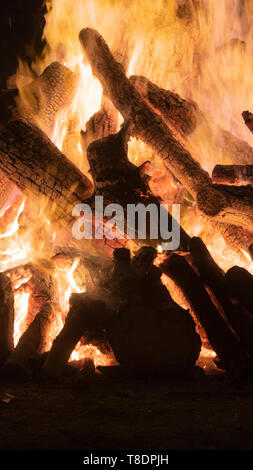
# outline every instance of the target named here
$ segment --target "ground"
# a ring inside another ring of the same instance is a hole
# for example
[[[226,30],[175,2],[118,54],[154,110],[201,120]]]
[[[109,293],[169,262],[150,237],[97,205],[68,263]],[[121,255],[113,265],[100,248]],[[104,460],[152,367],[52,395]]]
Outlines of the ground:
[[[116,378],[106,378],[91,388],[87,387],[77,388],[65,383],[20,383],[0,382],[0,393],[10,393],[16,397],[9,403],[0,405],[0,449],[29,449],[101,450],[110,449],[168,450],[223,449],[253,449],[253,384],[236,385],[223,375],[211,374],[191,380],[174,383],[163,380],[143,380]]]

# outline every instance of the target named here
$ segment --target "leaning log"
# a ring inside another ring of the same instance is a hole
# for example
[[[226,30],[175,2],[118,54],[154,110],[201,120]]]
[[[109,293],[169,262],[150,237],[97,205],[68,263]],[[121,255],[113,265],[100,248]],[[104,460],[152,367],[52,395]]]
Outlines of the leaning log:
[[[8,354],[12,351],[14,346],[13,342],[14,338],[14,297],[10,280],[6,274],[0,272],[0,365],[7,358]]]
[[[118,133],[96,141],[89,145],[87,151],[87,155],[95,188],[95,194],[103,197],[106,204],[113,203],[118,204],[124,209],[125,219],[127,219],[127,209],[129,204],[137,205],[141,204],[147,208],[151,204],[157,208],[157,220],[158,224],[157,237],[152,239],[150,231],[155,228],[152,226],[149,211],[147,214],[145,226],[141,227],[138,243],[142,243],[141,236],[145,244],[153,244],[156,248],[158,244],[168,241],[161,238],[160,231],[161,224],[160,222],[161,216],[160,209],[165,211],[160,204],[160,200],[151,194],[149,189],[148,182],[143,165],[138,167],[129,161],[127,152],[131,129],[131,124],[126,124]],[[187,252],[188,248],[188,243],[190,239],[186,232],[180,226],[180,246],[175,246],[175,250]],[[173,225],[178,224],[166,210],[166,216],[168,220],[169,231]],[[125,233],[128,231],[125,223]],[[136,227],[135,234],[137,231],[137,222]]]
[[[134,86],[126,76],[123,67],[115,60],[102,36],[94,30],[87,28],[80,31],[80,41],[87,55],[94,74],[102,83],[105,95],[109,97],[115,106],[120,112],[126,121],[130,121],[133,123],[132,134],[141,139],[157,153],[163,160],[166,166],[178,179],[194,197],[201,188],[210,183],[210,179],[208,173],[201,168],[198,162],[194,160],[188,151],[175,139],[170,130],[161,117],[157,115],[147,103],[142,98]]]
[[[253,189],[251,185],[241,186],[218,185],[212,184],[214,185],[208,185],[197,193],[197,199],[198,207],[202,213],[206,214],[208,217],[213,218],[220,222],[228,223],[240,226],[246,226],[253,227]]]
[[[226,272],[225,279],[226,285],[230,292],[231,297],[241,302],[249,311],[253,313],[253,277],[250,272],[245,269],[238,266],[234,266]]]
[[[213,183],[220,184],[229,184],[233,185],[248,184],[253,184],[253,165],[216,165],[213,170],[212,175],[212,179]]]
[[[185,259],[173,253],[160,267],[164,273],[170,277],[180,287],[189,303],[195,315],[205,331],[210,344],[224,365],[227,371],[237,374],[246,368],[248,364],[248,358],[233,331],[228,326],[211,300],[207,292],[203,283],[200,278],[190,266]]]
[[[221,315],[225,318],[226,322],[230,325],[237,335],[246,351],[253,357],[253,316],[248,313],[237,301],[237,303],[233,302],[229,291],[226,285],[224,276],[225,276],[224,271],[220,268],[212,257],[202,240],[197,237],[193,237],[189,244],[191,256],[191,263],[199,274],[201,279],[207,288],[210,295]]]
[[[134,86],[127,78],[121,65],[116,62],[103,38],[94,30],[87,28],[80,32],[80,40],[91,64],[94,74],[102,83],[105,95],[109,97],[115,106],[126,120],[130,120],[133,124],[133,135],[140,138],[149,146],[164,160],[165,166],[169,169],[195,198],[199,190],[204,188],[212,182],[209,176],[193,158],[189,152],[182,145],[176,141],[167,125],[163,120],[143,99]],[[237,238],[237,234],[233,235],[234,226],[230,224],[224,224],[222,231],[230,233],[229,238],[231,248],[239,252],[241,248],[248,250],[249,244],[245,237],[241,234],[240,239],[245,240],[246,244],[242,246]],[[217,220],[215,223],[218,226]]]
[[[56,317],[56,310],[57,306],[50,302],[45,302],[41,307],[41,309],[20,339],[14,351],[10,355],[4,364],[1,373],[2,376],[19,380],[20,379],[26,379],[29,375],[29,362],[38,358],[40,354],[44,353],[48,344],[49,334],[55,323]]]
[[[135,86],[141,95],[156,113],[160,114],[167,124],[183,137],[185,145],[189,143],[191,148],[198,153],[198,140],[196,141],[190,137],[199,129],[207,142],[206,152],[209,152],[211,157],[214,155],[219,158],[219,152],[217,153],[217,149],[221,148],[220,159],[220,163],[224,162],[245,165],[253,163],[253,148],[246,142],[238,138],[211,121],[210,117],[201,111],[196,103],[192,101],[184,99],[177,94],[159,87],[144,77],[140,76],[131,76],[130,80]]]

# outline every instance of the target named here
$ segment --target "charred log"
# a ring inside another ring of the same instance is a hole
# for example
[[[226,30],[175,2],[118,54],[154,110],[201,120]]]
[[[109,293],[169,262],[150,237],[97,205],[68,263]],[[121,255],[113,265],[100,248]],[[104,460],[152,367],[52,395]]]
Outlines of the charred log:
[[[0,273],[0,364],[7,358],[8,354],[12,351],[14,346],[13,342],[14,332],[14,298],[11,283],[7,275],[3,273]]]
[[[24,116],[26,116],[29,121],[33,121],[48,135],[52,134],[56,122],[57,114],[62,110],[70,105],[74,98],[77,86],[77,77],[65,66],[57,62],[53,62],[46,68],[42,74],[32,82],[23,88],[20,92],[18,104],[20,113]]]
[[[128,159],[127,153],[128,141],[130,137],[130,132],[131,124],[126,124],[119,133],[104,138],[93,143],[88,147],[87,156],[91,169],[91,173],[95,187],[95,194],[103,197],[107,203],[116,203],[121,205],[127,214],[127,204],[142,204],[146,207],[153,203],[158,209],[160,215],[160,201],[151,194],[148,184],[148,177],[146,177],[143,165],[139,167],[131,163]],[[161,242],[165,242],[160,237],[152,240],[150,234],[151,227],[149,217],[147,212],[146,236],[143,242],[152,244],[156,246]],[[189,238],[185,231],[181,227],[180,234],[180,247],[174,248],[183,251],[187,251]],[[177,222],[168,213],[168,223],[170,227]],[[160,220],[158,220],[158,227],[160,227]],[[141,244],[141,239],[137,241]]]
[[[246,307],[249,311],[253,313],[253,276],[246,269],[236,266],[235,266],[228,270],[225,276],[225,282],[229,290],[230,294],[232,298],[236,299]]]
[[[83,202],[92,192],[92,185],[89,179],[83,174],[68,160],[39,128],[22,118],[12,118],[12,113],[7,113],[4,119],[4,110],[1,116],[0,129],[0,167],[11,181],[13,181],[21,191],[28,192],[34,196],[35,200],[41,199],[44,195],[48,203],[48,207],[57,219],[65,218],[67,220],[71,220],[71,216],[74,205],[79,202]]]
[[[165,122],[183,137],[184,137],[186,146],[188,138],[200,127],[202,133],[208,141],[208,151],[217,158],[217,148],[222,148],[222,160],[230,163],[246,165],[253,163],[253,149],[249,146],[247,142],[241,140],[232,134],[213,123],[209,116],[206,116],[193,101],[183,99],[177,94],[159,87],[144,77],[140,76],[131,76],[130,81],[137,89],[140,94],[153,109],[157,113],[161,115]],[[191,147],[197,152],[199,150],[194,142],[190,137],[189,142]]]
[[[214,260],[201,239],[196,237],[193,237],[190,242],[191,263],[196,268],[210,295],[220,313],[225,319],[227,323],[231,326],[239,338],[243,346],[248,353],[253,357],[253,344],[252,340],[253,336],[253,316],[248,313],[239,303],[235,303],[232,301],[230,293],[226,285],[224,276],[225,274]]]
[[[194,197],[200,189],[210,182],[209,176],[183,147],[173,136],[170,130],[162,120],[143,99],[136,89],[127,78],[122,66],[115,60],[103,38],[94,30],[87,28],[80,32],[80,40],[83,47],[86,52],[92,67],[94,75],[101,81],[105,94],[110,98],[114,105],[120,112],[126,121],[130,120],[133,123],[132,134],[141,139],[149,146],[163,159],[166,166],[179,180]]]
[[[234,333],[229,327],[212,302],[201,279],[189,265],[185,259],[175,254],[173,254],[160,266],[164,273],[174,280],[180,287],[188,301],[195,315],[205,331],[210,344],[213,348],[224,365],[227,371],[237,374],[242,372],[248,365],[248,358],[237,338]]]
[[[29,374],[29,362],[33,360],[38,359],[39,355],[45,352],[48,340],[48,336],[56,318],[56,312],[55,310],[56,306],[50,302],[45,302],[41,307],[41,309],[20,339],[14,351],[10,355],[4,364],[1,373],[2,376],[19,380],[28,378]]]
[[[220,222],[228,223],[240,226],[253,226],[253,189],[250,185],[237,187],[222,185],[208,185],[197,194],[197,200],[200,211],[212,218],[214,218]]]
[[[101,139],[117,132],[117,121],[116,110],[113,109],[113,105],[104,97],[102,109],[93,115],[90,119],[86,124],[86,131],[81,131],[81,142],[83,153],[86,157],[87,150],[89,145],[93,142],[97,140]]]
[[[240,185],[241,184],[253,184],[253,165],[216,165],[213,170],[212,175],[212,179],[213,183],[222,184]]]
[[[108,313],[104,302],[98,300],[86,294],[73,294],[70,300],[70,309],[63,328],[55,340],[43,367],[45,375],[52,378],[61,375],[67,363],[74,348],[86,331],[103,328],[107,322]]]
[[[112,101],[114,105],[121,113],[125,119],[133,122],[133,134],[141,139],[155,151],[157,152],[164,161],[166,166],[178,179],[195,198],[200,189],[204,189],[206,185],[210,185],[211,181],[208,175],[183,147],[182,145],[178,143],[172,135],[170,130],[161,117],[156,114],[144,100],[133,85],[126,77],[122,66],[116,62],[103,38],[95,31],[87,28],[80,32],[80,40],[87,54],[93,70],[94,75],[100,80],[104,88],[104,92]],[[233,233],[235,227],[231,225],[227,225],[221,228],[222,232],[229,233],[230,246],[238,252],[242,247],[237,239],[237,230],[235,236]],[[247,246],[243,245],[244,250],[248,250],[250,242]],[[244,236],[241,234],[240,239],[246,241]]]

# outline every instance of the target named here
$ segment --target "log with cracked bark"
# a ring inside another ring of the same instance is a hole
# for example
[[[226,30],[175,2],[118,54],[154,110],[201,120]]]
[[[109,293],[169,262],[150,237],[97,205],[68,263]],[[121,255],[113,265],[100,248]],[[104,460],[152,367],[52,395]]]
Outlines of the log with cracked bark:
[[[55,125],[58,113],[65,108],[71,105],[75,95],[77,87],[77,78],[72,71],[63,65],[57,62],[52,62],[44,71],[40,76],[20,90],[18,102],[19,112],[30,120],[35,122],[47,135],[52,135]]]
[[[197,201],[200,211],[210,217],[215,219],[220,222],[230,223],[235,225],[253,227],[253,189],[251,185],[245,186],[240,186],[218,185],[214,184],[212,185],[208,185],[197,194]]]
[[[222,184],[238,185],[243,184],[253,184],[253,165],[216,165],[213,170],[212,175],[212,179],[213,183]]]
[[[205,331],[210,344],[227,370],[236,375],[243,373],[249,366],[248,356],[243,349],[238,339],[222,317],[209,296],[201,279],[191,267],[184,258],[175,254],[173,254],[164,261],[160,267],[164,273],[170,277],[181,288],[193,311]]]
[[[2,169],[10,180],[14,182],[20,190],[32,195],[35,199],[40,200],[44,195],[48,203],[47,209],[49,213],[54,214],[54,218],[72,220],[72,211],[75,204],[83,201],[90,196],[93,190],[93,186],[90,180],[76,168],[52,142],[41,129],[21,116],[16,114],[12,107],[8,108],[9,103],[13,104],[9,97],[6,104],[6,96],[0,96],[4,100],[0,122],[0,169]]]
[[[120,112],[126,121],[130,120],[133,123],[132,134],[141,139],[157,153],[163,160],[165,165],[178,179],[194,197],[200,189],[210,182],[209,174],[201,168],[198,162],[194,160],[189,152],[175,139],[170,130],[161,117],[156,114],[148,104],[144,101],[139,93],[126,76],[123,67],[115,60],[102,36],[93,29],[87,28],[80,31],[80,41],[87,55],[94,74],[102,83],[105,95],[109,97],[114,105]]]
[[[81,132],[81,142],[82,150],[85,157],[86,155],[89,144],[95,141],[108,136],[117,132],[117,120],[116,111],[113,107],[109,100],[103,97],[103,101],[101,109],[96,113],[92,116],[86,124],[86,130]]]
[[[217,148],[222,149],[221,162],[246,165],[253,163],[253,148],[247,143],[214,123],[206,114],[201,111],[196,103],[192,101],[184,99],[172,91],[161,88],[143,76],[131,76],[130,81],[149,105],[151,105],[154,111],[161,115],[165,122],[184,138],[184,143],[189,142],[191,149],[198,153],[198,142],[196,143],[191,139],[191,135],[201,126],[201,133],[207,142],[206,151],[211,157],[215,154],[217,162],[217,152]]]

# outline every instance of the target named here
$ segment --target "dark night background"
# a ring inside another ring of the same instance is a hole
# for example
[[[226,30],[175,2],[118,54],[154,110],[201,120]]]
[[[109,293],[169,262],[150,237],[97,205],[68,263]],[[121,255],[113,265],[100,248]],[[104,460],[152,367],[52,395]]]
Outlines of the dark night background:
[[[44,0],[6,0],[1,2],[0,15],[0,89],[6,88],[6,82],[9,76],[15,73],[17,66],[17,57],[20,57],[28,63],[32,62],[36,56],[40,55],[43,48],[42,35],[44,24],[44,18],[43,16],[46,11],[44,4]]]

